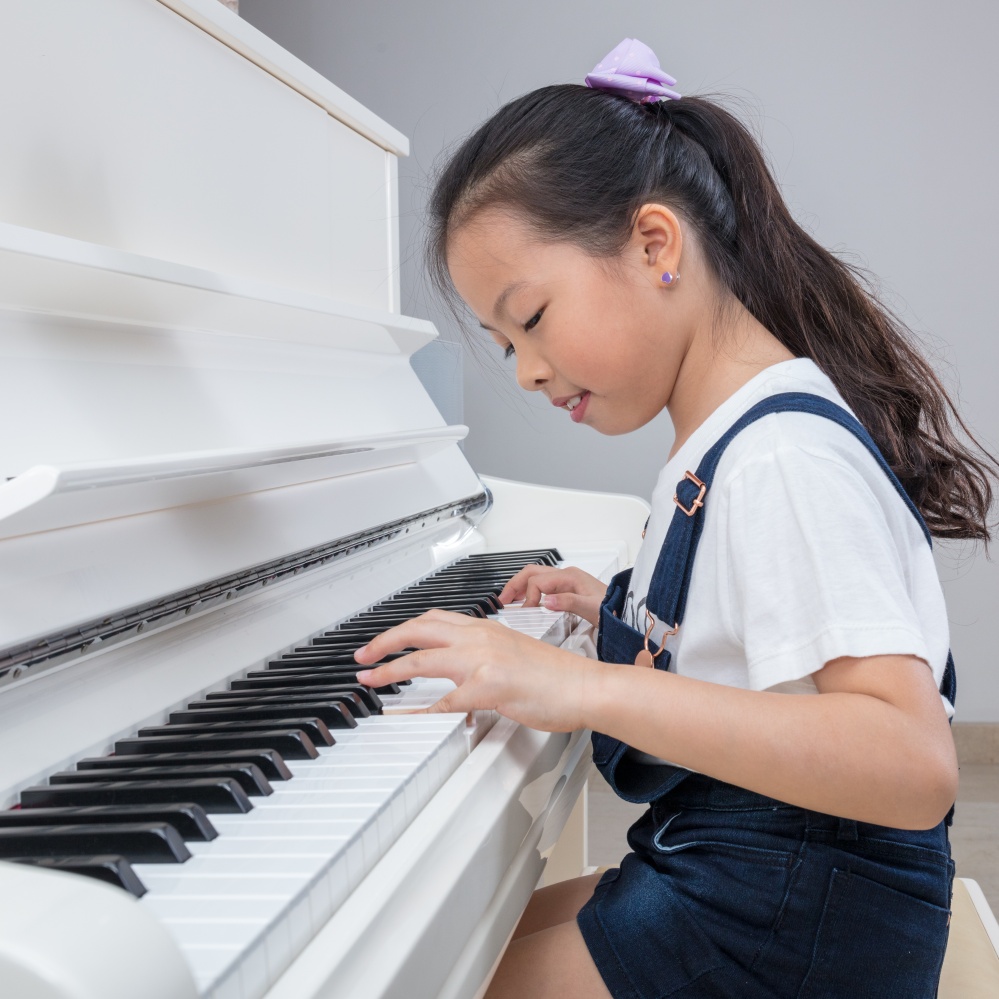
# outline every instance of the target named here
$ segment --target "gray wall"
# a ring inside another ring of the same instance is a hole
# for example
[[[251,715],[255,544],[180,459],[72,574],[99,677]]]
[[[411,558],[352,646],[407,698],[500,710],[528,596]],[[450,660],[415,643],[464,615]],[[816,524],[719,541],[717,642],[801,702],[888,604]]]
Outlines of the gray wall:
[[[403,303],[405,312],[434,320],[446,340],[459,338],[453,324],[434,302],[420,270],[420,219],[431,169],[441,153],[505,101],[527,90],[553,82],[577,81],[624,36],[638,37],[653,47],[683,93],[723,92],[743,99],[749,119],[762,136],[788,200],[800,221],[825,245],[848,254],[880,276],[888,300],[922,336],[936,365],[959,398],[965,417],[993,447],[999,445],[999,350],[991,291],[996,260],[991,238],[999,226],[997,111],[994,47],[999,34],[999,5],[985,0],[961,0],[949,5],[918,0],[848,0],[834,4],[781,0],[764,4],[739,2],[626,4],[592,0],[510,0],[492,4],[453,0],[334,2],[330,0],[241,0],[240,14],[412,138],[412,156],[400,167]],[[524,397],[489,351],[472,349],[465,354],[464,419],[472,428],[465,452],[479,472],[545,483],[649,495],[672,434],[666,415],[628,438],[606,438],[572,424],[541,399]],[[961,682],[960,718],[999,721],[999,674],[990,627],[999,609],[999,571],[972,550],[949,549],[940,555]]]

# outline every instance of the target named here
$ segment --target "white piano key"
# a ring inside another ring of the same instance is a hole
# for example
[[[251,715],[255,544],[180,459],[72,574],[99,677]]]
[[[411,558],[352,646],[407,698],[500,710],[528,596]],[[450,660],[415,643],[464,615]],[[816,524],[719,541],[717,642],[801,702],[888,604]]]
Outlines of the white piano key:
[[[435,704],[455,686],[449,680],[417,678],[397,695],[383,696],[386,714],[358,720],[357,728],[335,731],[336,746],[321,747],[317,759],[288,761],[293,779],[273,782],[273,795],[253,798],[254,810],[246,815],[213,815],[218,839],[192,845],[193,860],[172,871],[158,865],[138,865],[137,873],[150,890],[142,902],[158,915],[186,954],[202,993],[215,999],[249,999],[262,993],[359,884],[461,762],[482,732],[466,725],[464,715],[411,713]],[[549,641],[558,640],[561,615],[542,609],[517,608],[502,612],[508,625]],[[486,732],[496,714],[480,712],[479,727]]]
[[[274,783],[274,794],[253,800],[254,810],[245,815],[214,816],[219,836],[211,842],[194,844],[192,859],[180,866],[136,865],[138,875],[149,890],[140,903],[157,913],[187,957],[201,992],[208,994],[243,996],[259,994],[263,983],[276,977],[397,838],[465,756],[464,715],[416,716],[403,720],[378,716],[359,720],[358,728],[337,734],[338,744],[321,749],[318,759],[292,762],[293,780]],[[251,975],[241,966],[245,958],[256,966]],[[246,991],[251,980],[256,991]]]

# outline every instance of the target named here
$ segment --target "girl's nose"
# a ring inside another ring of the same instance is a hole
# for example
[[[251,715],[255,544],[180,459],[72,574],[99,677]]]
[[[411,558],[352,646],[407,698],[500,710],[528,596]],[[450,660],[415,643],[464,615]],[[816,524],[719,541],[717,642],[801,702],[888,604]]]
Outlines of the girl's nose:
[[[552,374],[551,369],[536,351],[526,350],[522,348],[516,353],[517,361],[516,375],[519,386],[526,391],[540,391],[550,379]]]

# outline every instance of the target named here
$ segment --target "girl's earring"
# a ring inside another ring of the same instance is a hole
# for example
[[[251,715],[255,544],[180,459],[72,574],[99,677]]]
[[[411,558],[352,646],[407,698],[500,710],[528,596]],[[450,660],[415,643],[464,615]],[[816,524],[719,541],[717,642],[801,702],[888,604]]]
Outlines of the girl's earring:
[[[679,278],[679,271],[675,274],[668,271],[662,274],[661,280],[665,285],[670,285],[676,282]]]

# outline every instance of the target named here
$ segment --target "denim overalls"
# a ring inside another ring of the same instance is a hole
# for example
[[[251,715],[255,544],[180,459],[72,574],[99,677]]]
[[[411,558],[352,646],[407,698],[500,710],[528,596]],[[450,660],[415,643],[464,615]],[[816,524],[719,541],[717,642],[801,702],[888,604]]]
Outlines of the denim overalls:
[[[594,732],[592,758],[611,787],[624,799],[651,805],[627,833],[631,852],[618,867],[607,872],[577,918],[589,950],[614,999],[659,999],[663,997],[763,999],[934,999],[946,943],[953,867],[944,823],[929,831],[896,830],[805,810],[671,765],[650,766],[631,759],[626,744]],[[677,506],[654,570],[646,605],[662,622],[681,624],[708,495],[717,465],[728,443],[745,427],[770,412],[801,411],[835,420],[867,446],[921,524],[922,518],[864,428],[847,411],[818,395],[786,392],[761,401],[736,422],[677,487]],[[603,661],[633,665],[646,637],[620,620],[630,575],[628,569],[613,578],[601,607],[598,652]],[[949,657],[941,692],[953,703],[956,676]],[[665,650],[655,656],[655,668],[669,669],[670,653]]]

